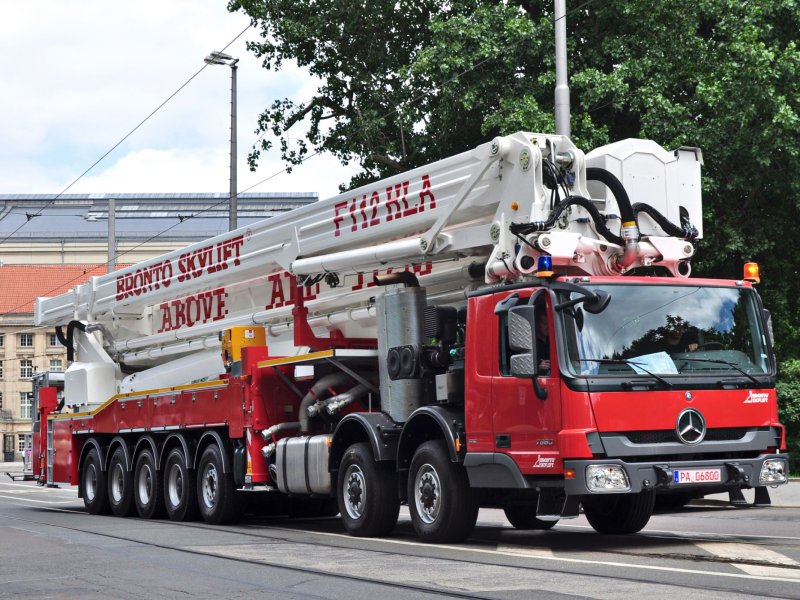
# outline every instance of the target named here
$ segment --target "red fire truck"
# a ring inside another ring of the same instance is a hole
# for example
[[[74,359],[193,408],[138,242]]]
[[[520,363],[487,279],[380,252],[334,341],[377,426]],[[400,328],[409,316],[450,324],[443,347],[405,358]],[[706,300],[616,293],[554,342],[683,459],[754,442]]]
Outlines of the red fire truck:
[[[60,296],[36,301],[36,324],[55,327],[68,352],[63,403],[41,402],[40,448],[33,466],[40,482],[76,484],[88,512],[227,522],[240,516],[243,497],[255,503],[282,496],[306,514],[340,515],[346,531],[357,536],[386,536],[396,524],[400,505],[407,503],[416,533],[428,542],[463,540],[473,529],[479,507],[501,507],[516,528],[546,529],[583,511],[594,528],[601,533],[634,533],[646,525],[656,501],[679,503],[706,493],[728,491],[734,503],[743,503],[742,489],[755,488],[757,504],[769,503],[768,487],[787,482],[784,430],[777,418],[774,359],[768,316],[751,282],[689,278],[692,258],[702,234],[699,149],[685,147],[670,153],[651,141],[627,140],[583,153],[565,136],[523,133],[498,138],[469,151],[91,280]]]

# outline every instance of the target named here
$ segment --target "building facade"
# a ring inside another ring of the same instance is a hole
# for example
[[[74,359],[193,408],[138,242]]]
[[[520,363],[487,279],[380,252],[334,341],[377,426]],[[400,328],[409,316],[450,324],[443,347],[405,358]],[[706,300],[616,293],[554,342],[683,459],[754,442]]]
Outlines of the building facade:
[[[46,371],[60,372],[66,369],[66,349],[58,340],[55,329],[49,328],[38,328],[33,326],[33,306],[36,297],[63,293],[75,285],[85,282],[93,274],[103,274],[106,265],[0,265],[0,439],[2,443],[2,461],[20,460],[30,436],[34,406],[32,390],[32,378],[35,373]]]

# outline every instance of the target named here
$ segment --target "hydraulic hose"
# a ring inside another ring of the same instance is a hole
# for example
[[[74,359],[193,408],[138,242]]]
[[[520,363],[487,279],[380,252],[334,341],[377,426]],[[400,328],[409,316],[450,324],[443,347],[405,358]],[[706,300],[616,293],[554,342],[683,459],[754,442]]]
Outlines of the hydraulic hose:
[[[542,222],[537,222],[514,224],[513,222],[510,227],[511,233],[519,235],[549,230],[554,226],[566,208],[572,205],[577,205],[583,207],[590,215],[594,223],[597,232],[607,240],[620,246],[625,245],[625,241],[619,236],[610,231],[605,223],[605,219],[591,200],[580,196],[570,196],[556,205],[548,219]]]
[[[604,169],[596,167],[586,167],[586,176],[587,180],[592,180],[601,182],[613,193],[620,211],[620,217],[623,223],[635,222],[635,215],[629,197],[624,187],[618,178],[610,172]]]
[[[620,211],[620,216],[622,223],[621,234],[625,247],[622,257],[617,258],[614,264],[615,268],[620,271],[629,267],[636,261],[639,251],[639,241],[640,235],[633,208],[626,190],[617,177],[605,169],[594,167],[587,167],[586,172],[587,180],[593,180],[601,182],[613,193]]]
[[[67,326],[66,336],[61,326],[57,326],[55,330],[58,341],[67,348],[67,361],[71,363],[74,361],[74,342],[73,338],[74,334],[74,329],[78,329],[83,332],[86,330],[86,326],[82,322],[75,320],[71,320]]]
[[[638,214],[642,212],[646,214],[654,220],[664,232],[671,236],[683,238],[689,240],[695,239],[698,235],[698,231],[687,219],[679,226],[672,223],[662,214],[656,209],[648,204],[640,203],[633,204],[633,209],[638,219]]]
[[[343,372],[336,372],[323,377],[313,384],[300,403],[298,411],[298,420],[300,424],[300,432],[307,432],[309,427],[309,419],[308,408],[314,403],[319,400],[319,396],[328,391],[331,387],[343,384],[351,380],[350,376]]]

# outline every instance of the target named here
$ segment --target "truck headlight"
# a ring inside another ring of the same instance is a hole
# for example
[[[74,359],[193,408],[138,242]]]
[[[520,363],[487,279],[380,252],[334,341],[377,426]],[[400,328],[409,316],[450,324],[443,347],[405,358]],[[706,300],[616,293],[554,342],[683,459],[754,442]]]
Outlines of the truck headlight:
[[[769,459],[771,460],[765,460],[760,473],[759,482],[766,485],[783,483],[787,481],[786,472],[786,462],[782,460]]]
[[[589,491],[594,492],[623,492],[630,491],[630,483],[626,472],[624,468],[618,465],[589,465],[586,469],[586,481]]]

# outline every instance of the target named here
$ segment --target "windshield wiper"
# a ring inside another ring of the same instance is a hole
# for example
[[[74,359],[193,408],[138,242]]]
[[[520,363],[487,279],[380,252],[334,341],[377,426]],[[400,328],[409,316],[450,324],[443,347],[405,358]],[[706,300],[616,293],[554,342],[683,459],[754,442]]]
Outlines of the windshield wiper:
[[[655,379],[670,390],[673,386],[670,382],[663,378],[646,369],[638,362],[633,360],[620,358],[616,359],[602,358],[588,358],[586,359],[576,359],[582,362],[596,362],[602,364],[624,364],[632,367],[633,369],[634,366]]]
[[[696,362],[709,363],[722,364],[732,368],[749,379],[757,385],[761,385],[761,383],[735,363],[721,359],[698,358],[681,356],[678,360],[691,361]]]

